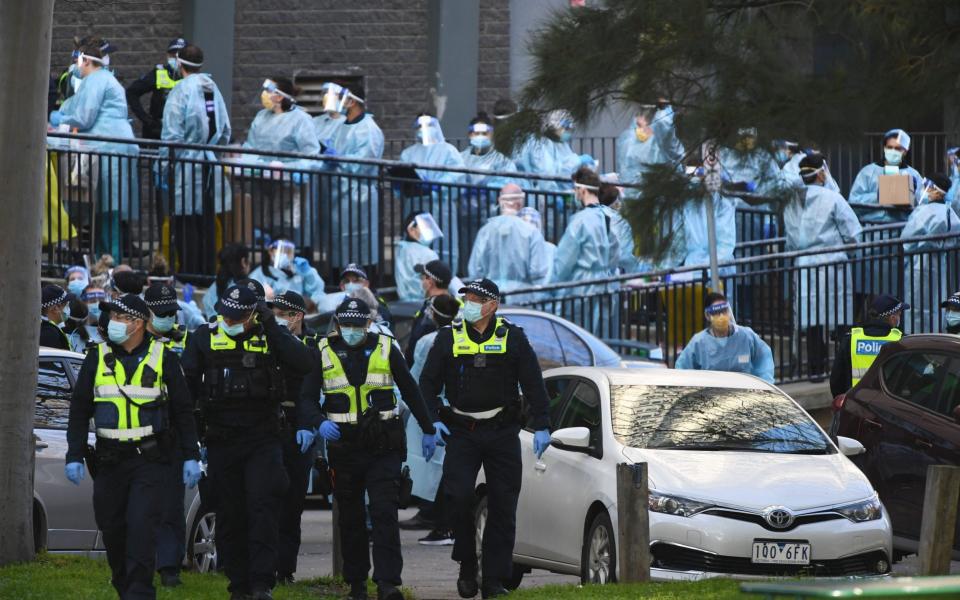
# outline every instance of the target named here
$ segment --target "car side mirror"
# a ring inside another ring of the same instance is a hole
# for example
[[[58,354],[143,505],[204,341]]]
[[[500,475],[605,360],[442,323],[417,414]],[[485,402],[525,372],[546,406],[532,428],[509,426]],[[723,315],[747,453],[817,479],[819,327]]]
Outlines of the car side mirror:
[[[849,437],[837,436],[837,444],[840,451],[844,456],[850,457],[860,455],[866,453],[866,448],[858,441]]]
[[[551,434],[551,445],[559,449],[563,449],[575,451],[587,451],[590,447],[590,430],[585,427],[571,427],[557,430]]]

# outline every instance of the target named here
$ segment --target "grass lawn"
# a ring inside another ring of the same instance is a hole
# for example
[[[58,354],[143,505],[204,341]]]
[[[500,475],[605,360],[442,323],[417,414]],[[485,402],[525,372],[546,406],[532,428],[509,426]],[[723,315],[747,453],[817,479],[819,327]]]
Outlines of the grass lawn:
[[[40,554],[34,562],[17,564],[0,568],[0,599],[7,600],[114,600],[118,597],[109,582],[110,574],[106,561],[85,558]],[[198,574],[184,572],[181,577],[185,585],[174,589],[167,589],[158,587],[158,599],[222,600],[228,597],[226,578],[219,574]],[[343,598],[349,590],[341,583],[329,577],[298,582],[291,586],[278,587],[273,593],[276,600],[326,599]]]
[[[510,600],[586,600],[595,598],[605,600],[634,600],[640,598],[647,600],[721,600],[747,598],[759,599],[761,596],[750,596],[739,592],[739,582],[721,579],[693,582],[681,582],[595,586],[548,586],[540,588],[522,589],[510,594]]]

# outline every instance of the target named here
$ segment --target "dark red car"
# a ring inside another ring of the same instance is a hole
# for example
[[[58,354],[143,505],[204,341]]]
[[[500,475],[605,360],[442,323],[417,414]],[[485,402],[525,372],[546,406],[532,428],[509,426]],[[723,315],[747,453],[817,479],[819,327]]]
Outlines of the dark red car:
[[[854,438],[866,447],[867,453],[852,458],[869,478],[887,509],[893,525],[895,549],[915,553],[920,533],[926,472],[929,465],[960,465],[960,335],[923,334],[910,336],[883,346],[877,358],[860,383],[834,402],[835,416],[831,434]],[[960,558],[960,521],[959,519],[954,548],[954,558]]]

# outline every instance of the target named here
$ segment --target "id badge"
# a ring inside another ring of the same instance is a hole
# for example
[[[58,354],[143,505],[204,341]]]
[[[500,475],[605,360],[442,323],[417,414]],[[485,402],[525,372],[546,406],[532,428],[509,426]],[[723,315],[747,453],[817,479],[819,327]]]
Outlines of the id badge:
[[[478,354],[474,356],[474,367],[481,368],[486,367],[487,359],[486,355],[482,354]]]

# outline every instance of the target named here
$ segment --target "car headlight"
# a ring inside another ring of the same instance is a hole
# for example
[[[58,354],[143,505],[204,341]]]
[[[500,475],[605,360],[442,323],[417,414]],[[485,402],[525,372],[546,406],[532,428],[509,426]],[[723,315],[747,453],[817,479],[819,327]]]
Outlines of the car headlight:
[[[714,506],[711,504],[700,502],[677,496],[673,496],[651,491],[649,494],[648,506],[650,511],[684,517],[691,517]]]
[[[880,519],[883,513],[883,507],[877,495],[867,500],[835,509],[833,511],[842,515],[851,521],[857,523]]]

